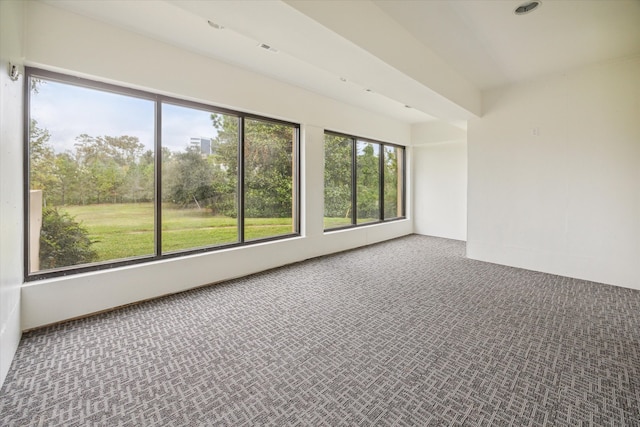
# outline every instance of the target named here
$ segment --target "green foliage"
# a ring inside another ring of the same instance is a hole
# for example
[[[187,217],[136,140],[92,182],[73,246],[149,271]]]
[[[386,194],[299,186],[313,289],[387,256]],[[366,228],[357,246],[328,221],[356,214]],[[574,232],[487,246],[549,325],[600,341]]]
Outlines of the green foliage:
[[[351,184],[352,142],[351,138],[327,134],[325,140],[324,199],[324,217],[347,218],[351,217],[352,188]]]
[[[61,153],[56,156],[54,164],[57,178],[55,187],[51,191],[52,197],[57,200],[60,205],[64,205],[80,191],[79,184],[79,171],[78,166],[74,158],[68,153]]]
[[[109,136],[102,136],[94,137],[84,134],[76,138],[74,157],[76,161],[78,172],[76,176],[82,190],[69,203],[102,203],[107,202],[118,203],[130,201],[148,201],[153,199],[153,155],[149,156],[149,151],[143,156],[144,145],[135,137],[125,135],[117,137]]]
[[[154,197],[155,168],[153,150],[144,151],[144,147],[135,136],[92,136],[85,134],[77,136],[73,151],[55,153],[49,142],[49,131],[37,127],[34,120],[31,127],[30,187],[42,189],[46,205],[122,203],[152,201]],[[204,156],[196,147],[189,147],[184,151],[172,152],[166,148],[162,150],[163,201],[186,207],[206,207],[215,215],[237,216],[239,118],[230,115],[211,114],[212,129],[216,134],[212,144],[214,152]],[[244,133],[244,185],[245,216],[258,218],[291,217],[293,206],[293,165],[295,129],[287,125],[253,119],[246,119]]]
[[[358,219],[378,219],[380,215],[379,210],[379,181],[380,177],[379,154],[374,147],[377,147],[379,152],[379,145],[367,142],[358,141],[357,170],[357,213]]]
[[[89,239],[93,242],[92,247],[97,253],[97,261],[106,261],[154,254],[154,204],[144,203],[101,204],[66,206],[63,210],[84,226],[88,232]],[[163,232],[162,249],[165,252],[236,242],[238,237],[237,219],[221,216],[212,216],[208,209],[186,208],[163,203],[162,228]],[[245,235],[250,239],[292,233],[292,218],[258,218],[245,221]]]
[[[398,197],[399,188],[399,176],[402,172],[399,164],[398,157],[401,149],[394,147],[385,147],[384,156],[384,219],[395,218],[401,215]]]
[[[350,137],[331,134],[325,134],[324,206],[325,229],[345,225],[351,224],[352,191],[356,190],[357,214],[358,223],[370,222],[380,219],[380,155],[383,155],[384,180],[383,184],[384,206],[384,218],[394,218],[401,215],[398,197],[401,186],[402,166],[397,162],[402,149],[361,140],[357,141]],[[352,164],[354,144],[356,149],[356,188],[352,189]]]
[[[199,205],[200,201],[204,201],[213,195],[212,180],[213,182],[213,171],[206,159],[200,153],[199,148],[189,147],[184,153],[174,153],[171,164],[167,163],[165,165],[168,173],[172,168],[174,180],[166,180],[165,184],[168,189],[169,200],[173,203],[183,206],[187,206],[195,203]]]
[[[163,201],[170,202],[185,208],[193,206],[209,208],[213,215],[221,214],[233,217],[237,215],[235,206],[236,202],[236,179],[225,172],[226,165],[219,162],[219,158],[215,155],[203,156],[197,147],[188,147],[185,152],[172,153],[170,157],[163,160],[163,185],[166,189],[163,193]]]
[[[249,218],[286,218],[292,216],[293,196],[293,144],[296,132],[291,126],[253,119],[246,119],[244,133],[245,137],[244,152],[244,186],[245,216]],[[234,196],[237,183],[238,153],[237,149],[238,133],[238,119],[232,116],[220,115],[212,115],[212,122],[217,131],[215,161],[221,168],[225,175],[224,179],[219,174],[215,186],[219,200],[223,202],[218,212],[235,218],[235,204],[230,203],[229,194]]]
[[[49,131],[38,127],[37,121],[32,119],[30,123],[29,160],[30,158],[30,180],[31,188],[43,190],[45,197],[45,203],[47,197],[56,184],[57,180],[55,164],[55,153],[49,142],[51,137]]]
[[[294,129],[289,126],[252,119],[246,119],[245,125],[244,168],[245,190],[245,216],[251,218],[284,218],[292,216],[293,188],[293,151]]]
[[[48,130],[39,128],[33,119],[30,124],[30,188],[43,190],[45,205],[85,204],[109,202],[118,203],[131,201],[135,202],[154,200],[154,168],[153,151],[143,152],[144,145],[139,142],[137,137],[125,136],[104,136],[94,137],[84,134],[77,137],[74,151],[55,153],[50,143],[50,135]]]
[[[97,259],[97,254],[91,247],[92,243],[88,236],[87,231],[67,213],[61,213],[55,208],[46,208],[43,212],[43,218],[40,239],[40,269],[49,269],[93,262]]]

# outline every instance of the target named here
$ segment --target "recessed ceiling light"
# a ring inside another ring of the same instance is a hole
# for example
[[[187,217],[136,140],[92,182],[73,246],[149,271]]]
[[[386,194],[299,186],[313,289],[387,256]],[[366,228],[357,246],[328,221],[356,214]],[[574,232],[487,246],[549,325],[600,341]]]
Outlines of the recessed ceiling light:
[[[539,0],[533,0],[522,4],[515,9],[514,12],[517,15],[523,15],[531,12],[537,8],[541,5],[541,1]]]
[[[219,30],[224,29],[224,26],[215,22],[208,20],[208,24],[212,27]]]
[[[340,81],[345,82],[347,82],[347,79],[343,77],[340,77]]]

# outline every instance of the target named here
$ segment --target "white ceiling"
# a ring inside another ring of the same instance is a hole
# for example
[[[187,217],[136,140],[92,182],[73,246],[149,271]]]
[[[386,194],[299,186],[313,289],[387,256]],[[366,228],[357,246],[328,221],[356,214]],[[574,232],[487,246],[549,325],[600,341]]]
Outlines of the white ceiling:
[[[640,0],[542,0],[538,9],[526,15],[516,16],[513,11],[526,0],[435,0],[423,1],[401,0],[374,0],[375,4],[397,21],[415,37],[430,48],[480,89],[486,89],[565,70],[592,63],[640,53]]]
[[[587,64],[640,53],[640,0],[543,0],[540,9],[523,16],[515,16],[513,10],[523,2],[516,0],[358,0],[353,1],[293,0],[197,1],[185,0],[43,0],[50,4],[281,80],[320,94],[410,123],[441,119],[456,124],[480,114],[480,90],[560,71]],[[207,24],[208,19],[226,28],[218,31]],[[258,47],[259,42],[273,46],[277,53]]]

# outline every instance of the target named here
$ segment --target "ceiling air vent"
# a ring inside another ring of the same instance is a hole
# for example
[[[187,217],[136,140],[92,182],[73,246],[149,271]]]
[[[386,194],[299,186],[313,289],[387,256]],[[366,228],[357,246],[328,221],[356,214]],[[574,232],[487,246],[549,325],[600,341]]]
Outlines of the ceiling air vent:
[[[224,26],[220,24],[210,20],[207,20],[208,23],[212,28],[220,30],[225,28],[224,27]]]
[[[540,6],[541,2],[539,0],[535,0],[523,4],[517,7],[513,12],[517,15],[523,15],[531,12]]]
[[[271,52],[275,53],[279,52],[276,49],[269,45],[264,43],[260,43],[258,46],[263,49],[267,50]]]

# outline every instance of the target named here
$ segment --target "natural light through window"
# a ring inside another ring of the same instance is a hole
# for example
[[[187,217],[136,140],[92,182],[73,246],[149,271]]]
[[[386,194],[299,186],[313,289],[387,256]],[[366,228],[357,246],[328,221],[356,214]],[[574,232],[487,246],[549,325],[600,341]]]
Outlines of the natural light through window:
[[[393,144],[383,143],[326,131],[324,144],[324,230],[338,229],[389,220],[404,218],[405,197],[404,192],[405,173],[404,166],[404,148]]]
[[[31,122],[26,145],[28,191],[25,198],[28,247],[25,252],[27,278],[47,277],[156,259],[252,242],[299,235],[298,163],[299,125],[121,87],[71,77],[47,71],[28,69],[29,98],[27,113]]]
[[[295,155],[294,148],[297,137],[297,129],[290,125],[254,119],[245,119],[244,164],[244,232],[246,240],[289,234],[296,228],[295,224],[294,199],[295,190],[293,177],[295,170]]]
[[[214,113],[209,111],[162,103],[162,251],[168,252],[238,242],[237,190],[238,117]]]
[[[404,159],[404,155],[403,148],[395,146],[384,146],[384,219],[390,219],[404,216],[403,208],[404,182],[404,167],[403,163]]]
[[[373,222],[380,220],[380,164],[379,160],[380,150],[380,144],[358,140],[356,145],[357,149],[357,156],[356,158],[357,170],[356,174],[357,178],[356,195],[357,205],[357,224]]]
[[[31,221],[41,225],[39,232],[39,255],[29,267],[29,272],[150,255],[154,254],[154,104],[149,100],[42,79],[32,79],[30,103],[29,158],[29,186],[31,198],[42,201],[37,205],[31,205]]]
[[[352,175],[353,140],[348,137],[332,134],[326,134],[324,151],[325,155],[324,182],[324,228],[327,229],[348,226],[352,224],[353,217],[352,200],[353,196]]]

